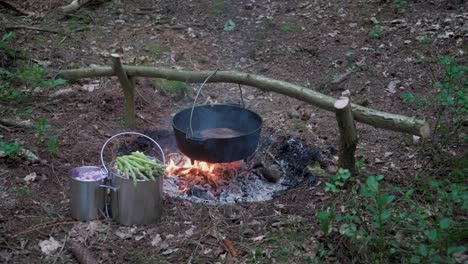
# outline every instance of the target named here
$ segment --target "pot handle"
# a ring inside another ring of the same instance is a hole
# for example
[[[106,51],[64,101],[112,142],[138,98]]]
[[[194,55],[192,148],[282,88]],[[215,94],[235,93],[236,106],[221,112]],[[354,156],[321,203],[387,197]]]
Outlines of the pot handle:
[[[137,132],[123,132],[114,135],[108,139],[106,141],[103,145],[101,149],[100,156],[101,162],[106,172],[109,173],[109,171],[105,164],[104,159],[104,152],[105,148],[110,141],[116,137],[123,135],[137,135],[145,138],[152,142],[160,151],[162,155],[162,162],[164,166],[166,164],[166,160],[165,155],[161,147],[155,140],[148,136]]]
[[[190,136],[188,136],[188,133],[186,133],[187,137],[193,139],[201,141],[205,141],[203,139],[195,138],[193,136],[192,120],[194,109],[195,106],[200,93],[202,89],[206,83],[211,77],[217,73],[218,69],[217,69],[207,77],[201,85],[197,92],[191,110],[189,122]],[[241,100],[243,108],[245,108],[245,104],[244,102],[242,89],[240,84],[238,84],[239,89],[240,93]]]

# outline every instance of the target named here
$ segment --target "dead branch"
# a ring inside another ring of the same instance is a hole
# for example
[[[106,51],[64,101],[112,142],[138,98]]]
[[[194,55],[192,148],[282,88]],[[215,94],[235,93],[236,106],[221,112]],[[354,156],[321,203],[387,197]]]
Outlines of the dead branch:
[[[78,263],[83,264],[97,264],[98,262],[96,258],[93,253],[79,243],[74,241],[71,241],[71,250],[76,259],[77,259]]]
[[[30,14],[26,12],[21,10],[9,3],[3,0],[0,0],[0,6],[2,6],[7,9],[9,9],[13,11],[17,14],[23,16],[29,16]]]
[[[5,29],[8,30],[24,29],[29,30],[45,32],[56,34],[58,33],[58,31],[42,28],[35,27],[22,25],[11,25],[9,26],[5,26]]]
[[[237,257],[238,255],[237,251],[236,250],[233,245],[232,241],[227,239],[223,239],[222,241],[224,246],[230,254],[233,257]]]
[[[15,234],[11,237],[13,238],[27,234],[32,232],[37,231],[40,229],[52,227],[61,225],[65,225],[79,223],[79,221],[65,221],[63,222],[52,222],[38,225]]]
[[[7,127],[17,127],[25,129],[29,129],[33,128],[33,125],[31,121],[29,120],[8,119],[7,119],[0,119],[0,124]]]
[[[219,71],[207,81],[214,83],[220,82],[231,83],[252,86],[258,88],[264,91],[273,92],[289,96],[326,110],[335,112],[334,106],[335,100],[334,98],[315,91],[311,88],[303,87],[286,82],[273,79],[258,75],[234,71]],[[430,135],[430,131],[429,124],[425,121],[410,117],[378,111],[354,104],[352,104],[352,111],[355,120],[375,127],[417,135],[426,138]],[[139,77],[159,78],[186,82],[191,83],[201,83],[214,71],[194,71],[180,70],[165,68],[141,66],[123,66],[128,76]],[[95,67],[91,68],[86,68],[70,70],[63,70],[59,72],[58,77],[70,80],[82,78],[89,78],[111,76],[115,75],[111,67]]]

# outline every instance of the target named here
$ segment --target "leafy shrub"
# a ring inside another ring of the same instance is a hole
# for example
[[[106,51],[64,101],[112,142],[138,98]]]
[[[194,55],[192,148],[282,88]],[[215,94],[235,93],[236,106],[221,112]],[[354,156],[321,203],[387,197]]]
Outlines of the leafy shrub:
[[[369,37],[376,39],[379,39],[383,37],[384,33],[384,31],[382,27],[378,25],[375,25],[369,32]]]
[[[20,67],[14,72],[9,71],[0,69],[0,100],[4,100],[9,101],[9,100],[20,101],[30,96],[33,89],[38,88],[52,88],[66,83],[66,81],[62,79],[49,80],[46,76],[47,70],[43,67],[34,63],[32,66],[26,66],[24,65]],[[24,85],[24,89],[20,88]]]
[[[15,50],[12,47],[11,49],[11,45],[16,38],[16,37],[15,33],[11,32],[10,32],[3,35],[0,40],[0,50],[4,52],[9,56],[13,58],[16,54]]]
[[[164,52],[170,51],[169,47],[166,46],[158,43],[154,43],[154,44],[147,45],[145,48],[155,59],[159,59]]]
[[[325,191],[338,192],[344,187],[346,183],[353,180],[353,178],[349,170],[340,168],[336,175],[333,176],[330,182],[327,182],[325,187]]]
[[[0,152],[2,152],[8,157],[13,158],[20,154],[22,148],[21,144],[17,143],[13,143],[9,144],[3,141],[0,141]]]
[[[419,185],[404,191],[398,187],[392,188],[383,188],[383,176],[371,176],[367,178],[366,183],[352,199],[350,207],[345,213],[336,216],[334,208],[316,213],[316,217],[323,232],[327,233],[339,231],[340,234],[349,238],[349,253],[353,258],[353,262],[364,263],[400,262],[407,263],[454,263],[454,254],[464,253],[467,249],[464,243],[468,237],[468,222],[466,217],[468,210],[468,188],[465,183],[467,174],[463,174],[461,178],[450,177],[449,179],[441,180],[423,178],[419,179]]]
[[[299,24],[295,23],[285,23],[280,25],[280,30],[283,32],[297,32],[302,30],[303,28],[303,26]]]
[[[394,0],[393,3],[395,10],[398,13],[404,13],[407,9],[409,2],[409,0]]]
[[[168,80],[158,79],[154,80],[154,85],[160,89],[165,93],[171,96],[172,97],[177,97],[182,96],[186,94],[190,87],[184,82]]]

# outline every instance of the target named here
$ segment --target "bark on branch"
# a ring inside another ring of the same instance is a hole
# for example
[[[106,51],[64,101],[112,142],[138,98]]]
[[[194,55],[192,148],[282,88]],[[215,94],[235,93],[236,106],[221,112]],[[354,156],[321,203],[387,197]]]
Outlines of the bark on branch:
[[[262,76],[253,74],[234,71],[218,71],[215,75],[210,78],[208,82],[214,83],[219,82],[232,83],[256,87],[264,91],[273,92],[289,96],[329,111],[335,111],[334,104],[336,100],[334,98],[315,91],[310,88],[303,87],[283,81],[276,80]],[[430,128],[426,121],[410,117],[383,112],[352,104],[352,111],[355,120],[375,127],[417,135],[425,138],[430,135]],[[201,83],[214,71],[196,71],[178,70],[166,68],[139,66],[122,66],[128,76],[135,77],[141,77],[158,78],[181,81],[189,83]],[[91,78],[109,76],[115,76],[113,69],[110,67],[95,67],[93,68],[88,68],[68,70],[63,70],[59,72],[59,77],[70,80],[82,78]]]
[[[339,167],[342,168],[348,169],[353,176],[357,175],[356,174],[355,157],[355,152],[358,140],[357,133],[351,108],[351,103],[349,98],[345,97],[340,97],[334,104],[337,121],[339,129],[340,136],[339,145]]]
[[[127,74],[123,68],[119,54],[112,54],[113,64],[112,69],[114,70],[114,74],[117,75],[122,87],[125,99],[125,123],[132,129],[135,125],[135,103],[134,86],[133,77],[128,78]]]

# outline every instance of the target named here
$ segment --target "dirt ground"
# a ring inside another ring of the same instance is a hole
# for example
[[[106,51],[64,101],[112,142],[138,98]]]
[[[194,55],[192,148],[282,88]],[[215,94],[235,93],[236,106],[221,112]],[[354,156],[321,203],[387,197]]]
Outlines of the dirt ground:
[[[341,1],[216,0],[186,1],[158,0],[107,1],[87,6],[65,17],[58,8],[64,1],[10,1],[32,15],[19,16],[9,9],[0,10],[1,25],[26,25],[53,30],[59,33],[15,28],[18,39],[14,47],[26,58],[55,70],[96,65],[110,65],[110,53],[122,53],[125,63],[202,70],[227,69],[254,73],[304,86],[335,97],[348,92],[354,101],[378,110],[421,118],[433,123],[435,114],[404,103],[399,96],[404,92],[432,95],[435,91],[432,85],[433,76],[441,73],[431,70],[437,55],[466,56],[468,7],[464,1],[410,1],[405,12],[395,12],[391,1]],[[19,158],[13,161],[0,158],[0,263],[77,263],[65,242],[80,241],[103,263],[306,263],[303,257],[315,254],[309,243],[319,231],[314,214],[332,200],[338,209],[347,199],[346,195],[337,197],[323,191],[323,178],[318,186],[293,190],[269,202],[209,207],[173,199],[165,198],[163,215],[160,223],[142,227],[122,227],[111,221],[101,220],[83,223],[72,220],[69,211],[69,170],[80,165],[99,165],[99,151],[104,141],[112,135],[127,130],[123,125],[124,99],[116,78],[101,78],[70,83],[46,92],[39,92],[33,97],[20,104],[2,103],[0,117],[7,118],[18,116],[35,121],[44,116],[52,126],[49,132],[57,137],[60,144],[58,155],[49,154],[46,142],[40,142],[31,130],[18,128],[8,130],[0,129],[0,139],[7,141],[20,140],[24,146],[37,154],[41,162],[31,163]],[[264,118],[264,128],[277,134],[300,136],[316,147],[337,146],[337,127],[334,114],[281,95],[262,92],[251,87],[243,87],[245,104]],[[358,123],[359,143],[356,155],[365,159],[368,174],[385,174],[386,180],[399,184],[410,181],[427,160],[420,152],[411,135],[384,130]],[[150,79],[137,79],[137,131],[171,129],[171,116],[191,104],[197,85],[192,85],[185,98],[175,98],[158,90]],[[230,84],[208,84],[200,102],[239,102],[238,86]],[[51,237],[65,245],[51,256],[45,256],[38,243]],[[383,30],[382,36],[372,38],[368,33],[377,23]],[[255,249],[262,247],[268,251],[266,258],[256,259]],[[23,178],[32,173],[37,173],[35,181],[27,182]],[[224,30],[229,20],[236,22],[234,30]],[[464,149],[454,145],[450,152],[459,155]],[[224,241],[231,242],[238,254],[233,254]],[[348,256],[336,256],[338,262],[347,263]],[[28,106],[34,109],[29,115],[21,115]],[[343,73],[352,68],[357,70],[343,77]],[[421,41],[424,37],[432,39],[432,44]]]

